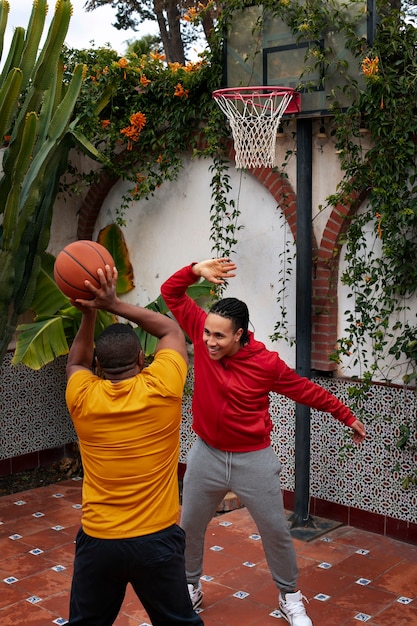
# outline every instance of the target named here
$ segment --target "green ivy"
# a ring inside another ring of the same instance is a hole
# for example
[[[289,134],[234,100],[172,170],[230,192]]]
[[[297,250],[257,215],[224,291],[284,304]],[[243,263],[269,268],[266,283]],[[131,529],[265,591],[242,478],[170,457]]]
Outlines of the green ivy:
[[[351,105],[347,111],[339,109],[340,92],[331,92],[328,104],[343,176],[334,194],[327,199],[327,206],[351,206],[351,216],[340,244],[346,248],[346,269],[340,279],[349,291],[350,308],[345,313],[347,326],[332,357],[336,361],[349,360],[361,370],[360,378],[349,390],[351,403],[356,414],[366,420],[371,418],[367,410],[367,395],[375,379],[390,383],[400,363],[406,370],[403,383],[415,386],[417,375],[417,324],[409,318],[409,305],[416,300],[417,280],[417,30],[405,15],[387,2],[377,1],[378,24],[372,48],[358,33],[357,24],[366,3],[312,0],[296,2],[286,0],[249,3],[236,0],[229,0],[223,19],[232,20],[233,12],[255,4],[264,7],[254,30],[262,28],[265,14],[278,17],[286,22],[298,42],[310,42],[304,61],[303,76],[320,69],[323,77],[321,84],[307,84],[308,90],[323,86],[327,75],[337,72],[344,77],[344,91],[349,93]],[[321,47],[313,42],[323,41],[330,30],[342,36],[357,66],[352,69],[343,59],[338,61],[330,45]],[[285,285],[290,274],[292,253],[288,248],[284,251],[286,276],[280,294],[281,320],[276,323],[274,339],[284,337],[286,333]],[[404,421],[396,448],[415,454],[416,418]],[[415,471],[403,481],[403,487],[417,484]],[[365,85],[357,79],[357,67],[361,69]],[[364,147],[363,130],[368,133],[368,146]],[[362,199],[366,204],[357,210]]]
[[[66,50],[66,66],[68,72],[80,60],[88,66],[88,76],[77,104],[76,114],[80,117],[80,129],[107,158],[107,169],[133,186],[122,197],[120,206],[116,208],[117,223],[122,227],[132,202],[151,196],[164,182],[177,179],[182,166],[182,154],[191,152],[193,157],[209,157],[214,160],[211,167],[213,204],[211,209],[212,223],[211,236],[214,251],[221,256],[230,254],[236,238],[238,212],[227,196],[228,165],[225,156],[229,133],[223,117],[211,94],[221,83],[221,51],[221,39],[217,39],[209,52],[202,53],[199,60],[182,65],[177,63],[166,64],[164,56],[156,52],[139,56],[132,52],[121,58],[113,49]],[[80,190],[83,184],[91,184],[98,176],[97,172],[79,175],[72,169],[72,190]],[[141,126],[135,127],[133,116],[140,116]]]

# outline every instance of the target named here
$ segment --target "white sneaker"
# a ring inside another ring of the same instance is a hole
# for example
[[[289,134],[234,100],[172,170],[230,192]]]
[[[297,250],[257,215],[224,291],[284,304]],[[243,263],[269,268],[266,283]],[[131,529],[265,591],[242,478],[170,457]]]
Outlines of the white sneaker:
[[[202,587],[201,586],[201,582],[199,581],[197,587],[192,584],[188,584],[188,589],[193,608],[195,611],[201,605],[203,597]]]
[[[283,616],[291,626],[313,626],[311,621],[307,614],[303,603],[303,599],[308,600],[301,594],[301,590],[293,593],[286,593],[285,601],[280,592],[279,599],[279,607]]]

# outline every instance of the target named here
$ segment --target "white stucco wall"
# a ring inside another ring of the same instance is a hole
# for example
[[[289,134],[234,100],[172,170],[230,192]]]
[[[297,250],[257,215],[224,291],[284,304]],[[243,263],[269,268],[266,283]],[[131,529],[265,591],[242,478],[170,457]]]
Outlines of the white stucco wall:
[[[145,305],[158,296],[161,283],[177,269],[193,261],[201,260],[215,256],[210,239],[210,214],[211,198],[209,161],[184,158],[184,167],[177,181],[165,184],[148,200],[133,203],[126,217],[126,227],[124,233],[135,275],[135,289],[124,297],[135,304]],[[230,173],[231,195],[241,213],[239,224],[243,227],[238,234],[239,243],[233,258],[238,266],[238,274],[230,283],[224,295],[238,297],[248,304],[252,323],[258,339],[265,342],[271,349],[279,349],[282,356],[294,367],[294,351],[286,342],[274,343],[269,340],[280,313],[276,299],[279,286],[280,254],[284,248],[285,237],[292,239],[280,209],[269,192],[252,175],[236,170],[231,163]],[[121,197],[130,187],[124,183],[119,183],[114,187],[104,203],[96,228],[95,237],[101,229],[115,220],[115,213]],[[295,316],[295,277],[293,273],[287,303],[290,327],[294,328]]]
[[[209,160],[192,159],[184,154],[183,166],[177,181],[164,183],[149,199],[132,203],[125,216],[126,226],[123,230],[134,271],[135,289],[124,297],[131,303],[145,305],[158,297],[161,283],[177,269],[191,262],[215,256],[210,239],[211,173]],[[233,258],[239,267],[237,277],[231,281],[223,295],[238,297],[247,303],[256,337],[272,349],[278,350],[283,359],[291,366],[295,367],[295,348],[285,341],[273,342],[269,339],[282,313],[277,298],[286,271],[283,267],[285,246],[295,252],[293,237],[280,208],[268,190],[251,174],[237,169],[230,163],[230,195],[241,214],[237,223],[242,227],[237,236],[238,241]],[[312,212],[314,234],[319,245],[331,210],[326,207],[326,197],[335,192],[341,173],[334,142],[330,139],[324,143],[315,137],[317,124],[313,124],[313,165]],[[49,250],[55,254],[68,243],[76,239],[77,217],[86,189],[78,195],[59,196],[55,206]],[[131,185],[120,181],[112,189],[104,203],[95,228],[94,239],[102,228],[115,221],[124,194],[128,192]],[[296,143],[289,126],[286,139],[277,141],[276,163],[279,167],[285,160],[286,151],[293,151],[287,162],[285,171],[292,186],[296,190],[297,172]],[[291,264],[292,272],[287,283],[285,304],[287,312],[286,324],[290,338],[295,336],[295,299],[296,281],[295,258]],[[347,311],[351,310],[353,301],[348,290],[339,280],[338,289],[339,318],[338,323],[338,337],[344,336],[347,325]],[[400,384],[405,370],[387,354],[386,363],[396,367],[376,374],[375,380],[389,379]],[[337,374],[348,377],[362,375],[362,364],[346,357],[341,364]],[[417,301],[407,301],[402,321],[408,320],[415,325]],[[342,249],[340,272],[341,277],[346,266]],[[86,159],[82,164],[85,170],[90,170],[93,164]],[[374,237],[370,234],[370,248],[375,245]]]

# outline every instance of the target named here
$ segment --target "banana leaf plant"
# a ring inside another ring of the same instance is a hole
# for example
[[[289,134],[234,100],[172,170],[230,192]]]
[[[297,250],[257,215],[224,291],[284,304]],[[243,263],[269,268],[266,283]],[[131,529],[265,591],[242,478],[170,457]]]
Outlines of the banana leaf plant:
[[[78,330],[81,320],[81,313],[58,288],[53,278],[54,256],[48,253],[43,253],[32,306],[34,317],[32,322],[18,325],[16,346],[12,364],[23,364],[32,369],[38,370],[55,359],[68,353],[71,344]],[[113,257],[119,274],[116,290],[119,296],[134,288],[132,269],[122,235],[117,232],[118,227],[109,226],[100,233],[99,242],[107,246]],[[147,361],[151,360],[158,340],[140,328],[134,328],[142,344]],[[194,299],[202,297],[211,297],[213,286],[208,281],[190,287],[187,293]],[[98,311],[95,332],[96,338],[104,328],[116,321],[115,316],[104,311]],[[164,300],[159,296],[145,307],[164,314],[169,312]]]
[[[138,327],[134,329],[140,340],[146,359],[150,359],[154,353],[158,339]],[[203,281],[191,286],[187,289],[187,293],[192,299],[197,300],[201,298],[211,298],[213,294],[213,285],[204,279]],[[169,314],[169,310],[161,295],[144,307],[166,315]],[[187,343],[191,343],[191,341],[187,335],[185,335]]]

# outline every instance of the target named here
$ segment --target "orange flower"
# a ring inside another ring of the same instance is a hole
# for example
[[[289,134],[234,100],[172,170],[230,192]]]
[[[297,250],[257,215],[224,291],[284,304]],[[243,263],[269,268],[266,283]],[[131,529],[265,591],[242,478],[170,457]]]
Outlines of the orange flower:
[[[111,124],[110,120],[106,119],[107,120],[101,120],[101,125],[103,129],[105,129]]]
[[[377,56],[372,59],[368,57],[364,58],[362,62],[362,70],[365,75],[369,77],[378,74],[379,68],[379,60],[378,56]]]
[[[197,9],[194,7],[190,7],[188,11],[183,17],[184,20],[189,22],[194,21],[195,21],[198,15]]]
[[[134,194],[138,194],[139,192],[141,181],[142,183],[145,179],[146,181],[146,177],[141,174],[142,173],[137,173],[136,177],[137,181],[137,183],[133,191]]]
[[[180,69],[183,68],[182,64],[181,64],[178,62],[169,62],[168,65],[170,69],[174,72],[175,72]]]
[[[120,132],[128,138],[128,144],[127,149],[132,150],[133,146],[133,142],[136,142],[139,138],[141,132],[146,122],[146,117],[142,112],[138,112],[130,115],[130,125],[122,129]]]
[[[163,158],[162,154],[160,154],[157,159],[157,162],[160,164],[162,162]]]
[[[146,117],[142,112],[138,112],[131,115],[130,118],[131,125],[139,130],[139,132],[142,130],[146,123]]]
[[[181,83],[178,83],[175,88],[174,96],[179,97],[183,97],[188,98],[189,92],[188,88],[187,90],[186,88],[185,91]]]
[[[163,54],[156,52],[150,52],[150,57],[155,60],[164,61],[166,57],[165,54]]]
[[[151,80],[147,78],[143,73],[140,78],[140,81],[141,85],[145,87],[149,84],[150,84]]]
[[[196,71],[200,69],[203,64],[203,61],[199,61],[197,62],[188,62],[185,66],[185,71],[190,72]]]
[[[125,69],[128,65],[128,60],[125,58],[123,57],[119,59],[118,64],[120,68],[125,70]],[[126,79],[126,71],[124,71],[124,79]]]

